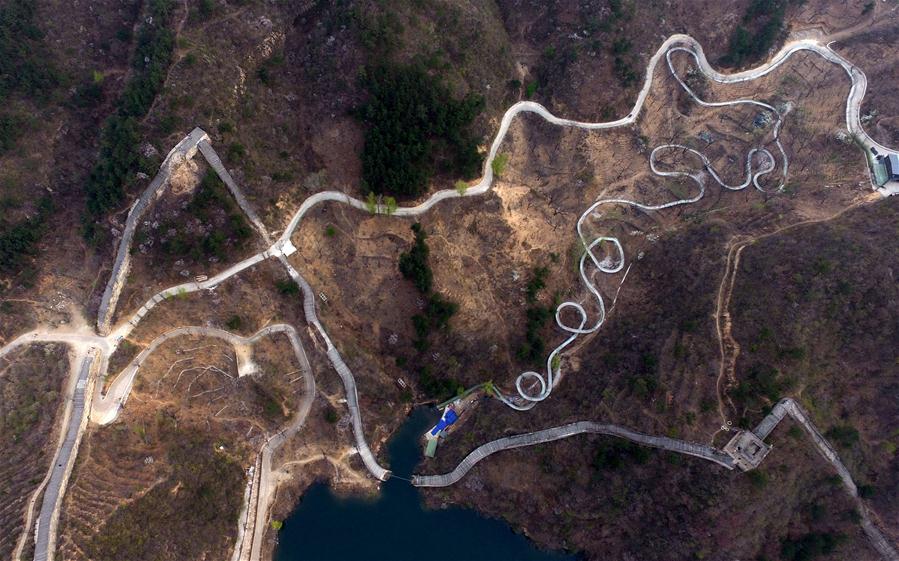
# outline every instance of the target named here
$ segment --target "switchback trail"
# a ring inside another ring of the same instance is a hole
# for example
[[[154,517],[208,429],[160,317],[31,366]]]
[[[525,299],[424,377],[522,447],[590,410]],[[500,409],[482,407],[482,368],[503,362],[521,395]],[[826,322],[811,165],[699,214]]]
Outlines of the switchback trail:
[[[130,211],[97,318],[99,336],[92,333],[40,329],[20,337],[0,349],[0,357],[13,348],[36,341],[58,341],[67,343],[80,351],[95,350],[101,361],[100,376],[106,376],[109,358],[120,343],[153,307],[167,298],[201,290],[211,290],[229,278],[266,259],[277,258],[303,292],[305,318],[325,343],[328,357],[344,384],[358,452],[370,473],[381,481],[391,473],[379,465],[368,447],[364,434],[354,377],[317,318],[314,294],[306,281],[286,259],[295,251],[291,237],[308,211],[317,205],[329,201],[341,203],[360,210],[367,210],[366,203],[341,192],[328,191],[315,194],[304,201],[279,238],[265,250],[234,265],[205,281],[186,283],[161,291],[113,330],[109,328],[127,271],[129,255],[136,223],[166,185],[171,167],[177,160],[192,157],[199,148],[222,178],[263,239],[268,241],[268,234],[250,205],[213,151],[204,132],[196,129],[169,154],[156,177]],[[775,145],[781,158],[781,179],[773,189],[781,188],[788,169],[786,154],[778,138],[783,116],[772,106],[750,99],[711,103],[700,99],[687,87],[674,70],[670,56],[672,52],[683,52],[693,57],[701,72],[709,79],[724,84],[751,81],[772,72],[797,52],[811,52],[844,69],[851,81],[846,107],[846,128],[867,149],[874,147],[883,152],[891,151],[870,138],[862,128],[859,114],[867,83],[864,72],[813,38],[789,42],[768,62],[754,69],[732,74],[722,74],[712,69],[697,41],[686,35],[673,35],[666,40],[648,62],[644,81],[633,109],[623,118],[610,122],[590,123],[556,117],[541,105],[528,101],[518,102],[506,111],[488,152],[480,181],[463,192],[452,189],[437,191],[418,206],[398,208],[393,214],[400,217],[413,217],[424,213],[441,201],[457,197],[481,195],[489,191],[493,183],[492,163],[512,121],[521,113],[534,113],[552,124],[589,130],[600,130],[624,127],[636,122],[651,87],[655,68],[664,55],[670,71],[678,82],[698,104],[716,107],[743,104],[753,105],[776,115]],[[588,328],[588,312],[579,302],[565,302],[556,311],[556,323],[571,336],[547,357],[546,373],[524,372],[516,380],[517,396],[500,395],[504,403],[517,409],[528,409],[548,396],[561,377],[560,365],[553,362],[564,348],[582,334],[592,333],[601,326],[605,316],[604,302],[596,287],[587,279],[585,268],[589,264],[608,275],[621,271],[625,264],[624,251],[618,239],[607,237],[587,238],[581,227],[587,213],[578,222],[578,233],[586,250],[579,264],[582,280],[596,301],[598,319]],[[724,184],[703,153],[674,144],[656,147],[650,157],[650,166],[656,175],[690,177],[699,185],[699,193],[696,197],[655,205],[615,199],[597,201],[588,211],[601,204],[625,204],[648,210],[660,210],[697,201],[704,194],[706,173],[725,189],[764,188],[758,180],[777,169],[775,154],[762,147],[752,149],[746,156],[746,181],[733,187]],[[122,372],[105,398],[96,391],[94,418],[107,422],[114,420],[131,387],[139,363]],[[657,170],[655,164],[657,153],[671,148],[690,151],[703,163],[700,170],[693,172]],[[599,261],[592,250],[602,243],[613,244],[618,257],[610,262]],[[564,323],[560,313],[568,308],[580,316],[577,325]],[[591,430],[601,425],[584,425],[572,430]],[[388,214],[385,206],[377,205],[374,210],[379,214]],[[62,487],[51,503],[57,505],[63,492]]]

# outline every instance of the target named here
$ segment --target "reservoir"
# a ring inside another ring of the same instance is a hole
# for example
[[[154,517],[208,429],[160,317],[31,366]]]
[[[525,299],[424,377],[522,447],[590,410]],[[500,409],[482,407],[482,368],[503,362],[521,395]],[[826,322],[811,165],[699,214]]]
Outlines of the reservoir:
[[[325,483],[317,483],[310,487],[279,533],[279,543],[274,556],[275,561],[488,561],[551,561],[574,560],[573,556],[537,549],[527,538],[514,532],[504,521],[486,518],[471,510],[455,507],[439,510],[424,510],[417,488],[402,479],[392,478],[383,484],[379,495],[375,499],[343,498],[334,495]],[[438,415],[434,409],[417,408],[387,445],[391,468],[397,475],[408,478],[421,457],[420,436],[437,421]]]

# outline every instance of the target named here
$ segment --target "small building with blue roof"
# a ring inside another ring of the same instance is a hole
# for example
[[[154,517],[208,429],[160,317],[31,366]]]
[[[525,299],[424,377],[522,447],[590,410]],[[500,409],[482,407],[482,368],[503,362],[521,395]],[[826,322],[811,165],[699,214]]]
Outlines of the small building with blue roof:
[[[433,437],[438,437],[442,431],[456,422],[458,418],[456,411],[448,406],[438,423],[433,427],[429,434]]]

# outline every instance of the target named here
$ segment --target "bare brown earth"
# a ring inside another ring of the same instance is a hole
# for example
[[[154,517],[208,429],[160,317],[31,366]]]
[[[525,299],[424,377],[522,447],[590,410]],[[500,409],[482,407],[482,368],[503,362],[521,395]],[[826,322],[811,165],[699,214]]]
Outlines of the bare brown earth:
[[[450,470],[471,448],[487,439],[584,418],[609,420],[653,433],[704,441],[713,437],[722,421],[715,410],[718,351],[712,312],[729,240],[769,232],[796,222],[823,218],[869,196],[860,154],[854,146],[838,138],[848,84],[839,70],[803,54],[764,80],[742,87],[702,86],[708,100],[754,97],[779,106],[792,103],[782,135],[792,166],[785,195],[767,197],[751,189],[735,194],[712,187],[703,202],[680,209],[651,214],[618,207],[604,212],[595,232],[619,235],[631,259],[642,253],[622,290],[614,313],[599,335],[563,363],[570,371],[553,397],[528,414],[515,413],[490,400],[449,439],[429,472]],[[588,133],[558,129],[529,116],[513,126],[502,150],[511,155],[508,171],[484,200],[447,205],[422,218],[430,242],[436,289],[461,304],[451,332],[426,359],[434,370],[469,383],[508,380],[524,366],[512,354],[523,334],[524,283],[533,266],[550,266],[550,281],[542,301],[547,304],[555,290],[567,297],[578,295],[570,244],[559,244],[559,230],[573,233],[573,222],[590,199],[619,195],[657,203],[684,196],[695,185],[665,182],[649,175],[646,162],[647,149],[663,141],[682,142],[705,149],[727,182],[742,181],[743,153],[761,132],[751,125],[755,112],[700,109],[686,102],[663,75],[648,100],[646,118],[632,131]],[[625,469],[618,485],[566,488],[553,474],[580,481],[603,477],[589,467],[598,446],[577,442],[546,445],[550,452],[521,451],[490,459],[457,489],[434,492],[429,502],[458,501],[512,521],[544,545],[571,548],[599,558],[611,550],[620,558],[719,558],[779,554],[780,541],[812,531],[843,533],[849,537],[834,559],[857,547],[872,555],[849,514],[823,517],[842,508],[805,505],[803,495],[834,496],[829,483],[821,487],[828,473],[814,452],[792,453],[776,441],[779,455],[752,484],[739,474],[710,474],[714,467],[696,466],[685,474],[671,475],[681,467]],[[391,358],[412,353],[410,316],[424,304],[383,253],[398,253],[411,244],[407,221],[373,217],[334,205],[314,210],[293,240],[302,251],[292,259],[328,297],[326,322],[338,340],[375,341],[391,370]],[[615,497],[607,519],[613,529],[596,534],[596,518],[615,487],[629,490]],[[696,518],[696,492],[711,493],[700,503],[720,505],[722,514]],[[664,500],[647,490],[684,478]],[[644,538],[650,520],[661,520],[649,539],[628,539],[636,531]],[[709,148],[696,143],[699,131],[709,131],[715,140]],[[599,285],[605,294],[613,294],[620,277]],[[651,495],[660,508],[651,510],[636,498]],[[759,512],[776,521],[762,530]],[[738,424],[749,426],[761,418],[759,412]],[[735,540],[732,527],[752,528]],[[674,161],[672,169],[690,168],[691,162]],[[650,484],[640,476],[643,469],[654,474]],[[815,520],[792,513],[815,511]],[[677,62],[685,74],[689,69],[685,58]]]
[[[0,360],[0,483],[0,556],[7,558],[11,556],[24,526],[24,518],[29,498],[41,483],[52,460],[58,438],[57,426],[62,414],[69,362],[65,348],[61,345],[50,344],[30,347],[13,356]]]
[[[541,64],[547,68],[547,88],[538,89],[534,98],[562,112],[593,120],[620,113],[632,102],[633,87],[623,88],[612,76],[609,46],[622,35],[635,44],[631,64],[638,74],[664,34],[682,30],[702,37],[713,60],[720,56],[731,28],[748,2],[695,2],[636,9],[625,1],[622,15],[613,17],[605,1],[582,4],[435,2],[384,7],[364,1],[353,7],[309,2],[287,7],[256,3],[213,2],[213,11],[205,16],[193,2],[177,5],[173,22],[179,40],[164,94],[158,98],[144,125],[150,145],[162,154],[195,125],[207,129],[268,222],[278,224],[309,193],[333,186],[354,190],[358,180],[361,131],[348,112],[362,97],[354,76],[372,56],[407,61],[430,57],[458,92],[474,91],[486,97],[488,109],[479,126],[486,136],[492,129],[491,118],[524,94],[524,84],[534,81]],[[87,248],[75,234],[82,205],[81,184],[92,163],[98,124],[111,111],[126,76],[133,30],[141,5],[93,3],[90,10],[74,9],[66,3],[47,2],[40,5],[40,18],[57,66],[65,71],[68,85],[92,81],[95,70],[103,76],[103,103],[86,111],[66,104],[64,87],[47,107],[33,108],[27,100],[13,100],[22,113],[35,115],[18,148],[3,157],[3,196],[19,200],[11,212],[24,216],[41,190],[22,190],[25,184],[51,189],[58,204],[53,227],[40,247],[35,263],[41,265],[31,278],[3,278],[8,298],[40,294],[41,302],[60,289],[67,299],[82,303],[97,295],[112,247]],[[793,28],[838,29],[860,24],[863,1],[837,6],[812,1],[795,10]],[[576,47],[577,59],[560,65],[544,60],[548,47],[561,55]],[[35,321],[34,312],[24,308],[12,316],[22,326]],[[386,47],[378,38],[382,30],[393,37]],[[263,66],[271,77],[264,82],[258,76]],[[521,81],[521,88],[509,88],[510,79]],[[385,22],[386,11],[394,15],[395,22]],[[129,205],[124,205],[115,221],[120,221]]]
[[[492,192],[480,199],[441,205],[420,220],[428,232],[436,289],[461,305],[451,329],[427,360],[433,370],[469,385],[489,379],[504,385],[528,365],[514,356],[524,337],[525,287],[535,266],[547,266],[551,273],[540,303],[549,304],[554,296],[580,298],[582,288],[577,277],[574,226],[578,216],[596,198],[621,197],[656,204],[695,193],[695,183],[658,178],[648,170],[648,151],[661,142],[682,142],[705,150],[725,180],[735,185],[743,180],[744,155],[751,143],[771,132],[753,127],[754,111],[685,107],[686,114],[677,111],[682,105],[666,68],[657,71],[658,82],[647,101],[647,115],[634,129],[591,133],[551,126],[536,117],[525,116],[513,125],[501,151],[510,155],[510,165]],[[847,90],[836,70],[815,65],[811,59],[800,57],[765,80],[779,88],[776,94],[761,96],[774,104],[793,103],[782,134],[794,172],[785,195],[768,198],[752,189],[734,193],[710,185],[702,202],[664,212],[645,212],[622,206],[600,207],[599,218],[587,222],[587,233],[619,236],[635,265],[619,299],[621,307],[641,306],[647,292],[659,292],[656,283],[679,270],[690,271],[683,261],[692,257],[705,270],[696,275],[711,287],[716,285],[727,239],[834,212],[868,193],[861,170],[852,170],[861,158],[855,146],[836,139],[841,101]],[[395,365],[417,353],[410,347],[414,336],[410,319],[425,303],[399,274],[395,257],[410,245],[409,220],[370,216],[338,205],[323,205],[309,213],[292,241],[300,250],[291,260],[328,299],[321,316],[339,342],[354,336],[353,348],[367,341],[385,355],[382,368],[400,375]],[[679,320],[690,324],[700,341],[712,327],[709,302],[696,302],[697,311]],[[704,85],[708,99],[731,99],[764,92],[763,84],[751,90]],[[714,370],[713,356],[694,356],[671,373],[672,379],[682,380],[681,371]],[[691,170],[698,164],[689,156],[673,152],[660,159],[667,169]],[[611,301],[623,275],[596,279]],[[692,241],[679,253],[667,241],[685,229]],[[824,87],[808,88],[797,75],[824,81]],[[696,392],[693,408],[707,395],[693,383],[682,382]],[[679,348],[688,342],[665,338],[660,344]],[[696,135],[707,130],[714,140],[709,147]],[[547,329],[548,342],[554,345],[563,337]],[[576,371],[582,359],[574,356],[571,365]],[[672,316],[676,318],[679,303],[672,302]],[[658,357],[658,348],[642,351]]]
[[[25,119],[22,133],[13,149],[0,156],[0,199],[5,219],[12,223],[33,215],[39,198],[48,194],[54,202],[53,219],[29,264],[16,274],[0,274],[0,340],[6,340],[39,323],[69,319],[55,308],[61,303],[83,305],[99,278],[99,259],[77,234],[83,205],[83,185],[96,156],[99,124],[112,110],[125,81],[131,44],[115,38],[119,31],[130,33],[139,14],[139,3],[134,1],[103,0],[91,3],[91,10],[73,7],[69,2],[51,0],[38,5],[38,20],[53,64],[60,73],[62,85],[46,93],[46,100],[12,97],[7,102],[7,111]],[[81,108],[70,102],[75,88],[95,80],[94,71],[102,81],[102,99],[96,106]]]
[[[234,351],[219,340],[187,337],[165,343],[145,361],[121,420],[109,427],[90,430],[86,435],[63,511],[60,551],[68,559],[121,559],[182,559],[208,555],[220,558],[230,555],[248,469],[265,440],[285,423],[297,408],[300,397],[295,379],[299,368],[286,337],[279,335],[263,340],[253,347],[253,360],[259,367],[257,374],[237,378]],[[185,531],[185,520],[191,520],[192,531]]]
[[[893,199],[868,207],[856,209],[833,221],[809,226],[761,241],[747,248],[738,273],[733,304],[735,335],[745,349],[737,363],[737,376],[747,389],[758,382],[760,372],[773,368],[778,372],[776,380],[800,398],[824,432],[834,439],[841,455],[895,541],[899,531],[891,522],[897,518],[896,496],[899,491],[899,436],[895,429],[899,414],[895,405],[899,366],[895,342],[897,333],[896,254],[889,245],[899,226],[899,204]],[[761,391],[742,397],[739,391],[735,393],[743,416],[754,418],[756,409],[771,404]]]
[[[358,194],[363,130],[349,113],[364,97],[356,77],[361,67],[376,60],[424,61],[460,95],[473,91],[485,97],[486,109],[475,125],[487,144],[504,109],[528,94],[527,84],[541,82],[531,96],[561,116],[602,121],[627,114],[637,89],[615,77],[611,45],[623,37],[633,44],[625,58],[641,82],[645,62],[669,33],[688,32],[700,40],[714,65],[749,1],[631,4],[615,17],[608,2],[432,2],[282,3],[216,1],[206,17],[196,2],[178,3],[176,56],[164,89],[142,126],[145,139],[162,155],[194,126],[202,126],[268,226],[276,233],[308,194],[331,188]],[[752,96],[774,104],[792,102],[781,136],[792,162],[786,194],[728,193],[711,186],[702,203],[661,214],[618,208],[603,209],[591,231],[618,234],[634,264],[606,326],[563,361],[568,374],[553,397],[526,416],[486,400],[446,444],[428,471],[443,471],[483,439],[580,418],[605,419],[661,434],[708,441],[720,423],[715,405],[718,351],[712,312],[728,246],[735,236],[756,236],[800,220],[828,216],[868,194],[862,155],[834,134],[843,127],[847,77],[815,57],[800,55],[769,77],[743,86],[703,86],[708,99]],[[754,130],[752,110],[707,110],[689,104],[661,65],[643,119],[632,129],[595,133],[559,129],[527,115],[513,125],[503,149],[511,164],[490,195],[440,206],[425,216],[437,289],[461,305],[451,327],[420,360],[466,385],[491,379],[505,388],[526,365],[514,353],[524,339],[524,287],[535,265],[551,272],[538,301],[584,296],[575,272],[574,220],[599,196],[624,195],[657,203],[694,192],[695,184],[652,177],[646,160],[653,145],[674,140],[705,150],[729,182],[740,182],[745,149],[761,138],[770,144],[770,129]],[[833,558],[872,558],[843,497],[805,440],[789,437],[785,426],[772,436],[777,447],[763,469],[767,483],[654,452],[648,465],[628,465],[612,473],[591,466],[602,438],[583,438],[490,458],[457,488],[432,494],[429,500],[465,503],[526,529],[540,544],[643,559],[777,557],[781,536],[829,530],[847,535]],[[285,340],[256,347],[269,375],[240,381],[217,402],[214,383],[231,384],[227,376],[213,372],[198,378],[156,384],[186,349],[221,341],[169,341],[146,365],[120,422],[87,432],[62,514],[60,548],[66,558],[140,558],[130,548],[147,531],[146,558],[224,558],[233,542],[246,471],[264,434],[283,423],[272,402],[291,412],[295,398],[279,376],[294,370]],[[113,246],[86,248],[77,234],[84,178],[96,153],[96,133],[123,83],[131,44],[114,39],[117,29],[133,27],[140,7],[94,3],[89,11],[54,2],[40,6],[55,57],[80,76],[102,68],[105,98],[91,113],[61,109],[43,113],[22,148],[0,162],[0,170],[17,170],[9,191],[19,196],[23,184],[54,188],[59,202],[55,223],[39,248],[40,267],[34,279],[3,279],[0,342],[42,321],[74,321],[61,302],[91,310],[106,279]],[[367,437],[377,451],[407,410],[396,378],[416,385],[417,373],[400,365],[414,355],[410,317],[423,304],[396,269],[397,255],[411,244],[410,221],[369,216],[331,204],[314,209],[293,238],[300,251],[290,258],[317,290],[321,319],[357,378]],[[281,268],[265,262],[206,293],[157,305],[113,360],[118,367],[156,336],[179,325],[214,325],[247,335],[268,324],[285,320],[305,332],[298,295],[278,294]],[[291,473],[278,492],[273,517],[283,518],[313,478],[327,478],[342,488],[373,492],[374,485],[351,450],[339,382],[316,344],[304,335],[319,390],[306,426],[275,460]],[[165,286],[225,267],[207,259],[182,265],[160,253],[140,250],[121,301],[120,318]],[[888,27],[840,51],[868,71],[870,104],[879,109],[872,135],[889,143],[892,89],[887,61],[892,60]],[[850,419],[860,432],[855,469],[876,489],[870,503],[888,522],[896,467],[871,451],[889,449],[890,438],[876,432],[890,405],[883,402],[879,414]],[[843,3],[809,1],[787,12],[791,32],[840,30],[892,19],[891,7],[877,2],[873,14],[862,15],[864,0]],[[824,430],[872,389],[857,382],[838,405],[813,409]],[[210,481],[185,475],[193,469],[207,470],[222,482],[212,497],[215,513],[191,509]],[[193,352],[196,359],[232,373],[229,351],[214,347]],[[178,210],[188,195],[166,194],[149,221]],[[734,297],[735,334],[746,349],[755,335],[739,323],[740,288]],[[662,159],[670,169],[695,169],[698,162],[673,152]],[[183,507],[201,528],[161,515]],[[255,239],[242,248],[229,247],[228,263],[255,251]],[[606,295],[618,288],[619,276],[596,281]],[[433,188],[450,187],[455,178],[437,176]],[[548,346],[562,339],[554,328],[545,328]],[[677,54],[677,66],[687,73],[691,61]],[[712,145],[698,139],[698,132],[712,133]],[[738,380],[753,366],[739,362]],[[121,224],[127,203],[109,224]],[[160,539],[176,545],[160,551]]]
[[[245,475],[267,437],[275,433],[298,410],[298,367],[287,339],[281,336],[254,344],[250,357],[259,367],[259,373],[236,380],[235,356],[230,346],[217,339],[181,338],[166,342],[144,362],[121,420],[110,426],[92,429],[87,434],[64,509],[60,550],[66,557],[104,559],[129,550],[137,559],[158,553],[164,543],[172,543],[171,559],[191,558],[212,553],[227,555],[237,528],[233,499],[239,508],[246,482]],[[284,518],[296,502],[299,492],[316,478],[329,478],[339,488],[355,492],[372,492],[376,487],[353,449],[343,387],[324,354],[304,331],[300,295],[278,293],[275,282],[287,276],[274,262],[264,262],[217,287],[215,291],[189,294],[162,302],[148,314],[111,359],[110,376],[115,375],[136,354],[158,336],[179,325],[211,326],[248,336],[270,324],[283,322],[298,326],[316,379],[317,396],[304,429],[275,455],[273,466],[289,476],[276,496],[273,517]],[[373,449],[377,451],[404,415],[396,384],[378,374],[365,356],[346,348],[343,355],[356,376],[367,435]],[[202,468],[224,477],[228,492],[215,495],[202,513],[190,506],[190,499],[209,482],[204,479],[182,481],[184,474]],[[184,515],[154,516],[153,511],[171,512],[184,508],[202,517],[220,509],[223,513],[208,523],[208,541],[193,544],[194,530],[183,525]],[[186,446],[213,452],[187,462],[179,452]],[[146,549],[130,551],[128,543],[144,539]],[[148,516],[145,530],[129,526]],[[179,482],[187,486],[186,496],[176,494]],[[156,489],[172,490],[170,494],[152,492]],[[217,450],[224,443],[226,452]]]
[[[699,460],[652,451],[640,459],[626,455],[618,467],[598,467],[596,459],[600,451],[617,443],[601,437],[580,437],[518,451],[506,452],[478,466],[456,487],[428,492],[426,500],[432,506],[461,502],[493,516],[502,516],[544,547],[565,548],[582,552],[587,559],[780,559],[780,537],[825,531],[843,536],[831,559],[879,559],[855,521],[854,507],[804,436],[789,436],[786,425],[773,434],[775,449],[762,469],[752,477],[728,471]]]
[[[896,222],[894,201],[883,201],[826,224],[804,227],[748,247],[738,276],[733,310],[736,335],[743,349],[737,375],[740,383],[753,383],[752,367],[774,365],[795,383],[778,394],[800,395],[824,432],[849,425],[861,434],[837,446],[859,483],[872,486],[869,502],[888,532],[895,533],[892,499],[896,495],[895,436],[888,430],[897,411],[890,399],[896,381],[893,352],[896,322],[889,319],[896,285],[888,278],[892,260],[879,237],[893,234]],[[619,558],[686,559],[703,551],[713,560],[763,555],[776,559],[777,549],[745,538],[764,534],[771,543],[810,531],[806,496],[822,494],[838,499],[843,490],[821,482],[832,473],[813,450],[798,455],[794,446],[808,447],[803,433],[783,428],[773,435],[774,449],[761,469],[769,481],[755,490],[752,477],[687,460],[699,473],[676,473],[683,469],[650,459],[650,467],[633,468],[628,460],[610,484],[596,484],[574,491],[558,477],[606,480],[604,471],[589,467],[601,453],[603,439],[578,437],[569,442],[545,445],[546,453],[523,451],[504,453],[482,463],[455,489],[430,493],[429,502],[459,501],[521,525],[542,544],[588,551],[588,557],[602,558],[609,547]],[[654,433],[703,440],[699,427],[714,428],[713,390],[703,400],[696,387],[708,387],[715,374],[706,365],[706,375],[691,382],[689,366],[682,374],[679,365],[697,360],[714,366],[713,326],[708,316],[717,283],[703,279],[703,270],[666,274],[663,267],[657,279],[669,285],[647,301],[648,309],[630,305],[623,295],[614,314],[580,362],[589,366],[570,376],[544,405],[553,404],[550,420],[533,421],[546,413],[540,408],[516,418],[490,400],[441,449],[434,471],[444,471],[484,438],[519,432],[587,416],[635,426]],[[698,238],[686,231],[664,245],[674,258],[692,254],[687,271],[706,262],[696,248]],[[623,362],[625,375],[655,377],[663,390],[647,400],[626,383],[614,383]],[[713,490],[702,511],[681,519],[666,519],[674,505],[693,505],[696,489]],[[764,397],[748,402],[737,425],[753,426],[772,402]],[[833,532],[852,533],[843,516],[819,516]],[[566,519],[576,536],[564,541],[547,528]],[[571,402],[581,403],[583,413],[566,417],[555,416]],[[866,557],[845,548],[832,554],[834,559]],[[669,521],[648,537],[644,532],[659,518]],[[739,536],[713,537],[735,526],[743,529]],[[642,355],[646,338],[662,346]],[[828,307],[823,320],[811,318],[818,306]],[[652,511],[639,498],[643,492],[652,497]],[[752,517],[766,512],[766,530]],[[639,527],[641,540],[622,538]],[[610,529],[597,532],[595,515]],[[764,389],[753,386],[750,396],[764,396]],[[835,267],[822,274],[822,258]],[[791,491],[779,487],[781,478],[788,478]],[[494,423],[512,430],[489,430]],[[852,547],[867,549],[863,538]],[[651,488],[670,490],[662,495]],[[798,487],[809,491],[791,494]]]

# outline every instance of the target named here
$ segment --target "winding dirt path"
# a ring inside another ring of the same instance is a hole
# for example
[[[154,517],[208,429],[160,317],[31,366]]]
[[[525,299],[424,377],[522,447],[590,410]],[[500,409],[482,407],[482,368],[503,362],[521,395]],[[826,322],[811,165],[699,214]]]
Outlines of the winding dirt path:
[[[720,355],[719,370],[716,382],[718,409],[722,425],[712,436],[712,440],[719,431],[728,431],[732,425],[725,410],[725,400],[728,404],[731,411],[735,411],[735,406],[726,393],[737,383],[735,370],[741,347],[732,334],[733,324],[730,312],[730,306],[742,252],[747,247],[767,238],[804,226],[829,222],[840,217],[849,211],[880,198],[875,193],[845,207],[830,216],[806,220],[784,226],[770,232],[750,237],[738,237],[733,239],[729,245],[724,274],[719,285],[715,311],[716,327]]]

